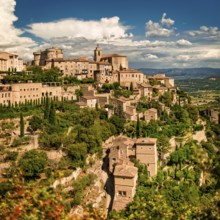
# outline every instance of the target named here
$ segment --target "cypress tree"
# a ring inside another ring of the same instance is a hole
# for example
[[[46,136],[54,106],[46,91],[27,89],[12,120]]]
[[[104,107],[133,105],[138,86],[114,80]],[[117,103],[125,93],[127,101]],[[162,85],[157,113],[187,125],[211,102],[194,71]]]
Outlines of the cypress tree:
[[[140,136],[140,125],[139,114],[137,118],[136,131],[136,137],[139,138]]]
[[[44,119],[49,119],[50,109],[50,103],[48,95],[46,97],[45,104],[44,115]]]
[[[20,114],[20,137],[23,137],[24,135],[24,120],[22,112]]]
[[[54,106],[54,104],[55,103],[51,102],[51,108],[50,106],[49,117],[48,119],[51,125],[52,123],[54,126],[56,119],[56,114]]]
[[[133,87],[133,82],[131,82],[130,85],[130,90],[132,93],[132,95],[134,90]]]

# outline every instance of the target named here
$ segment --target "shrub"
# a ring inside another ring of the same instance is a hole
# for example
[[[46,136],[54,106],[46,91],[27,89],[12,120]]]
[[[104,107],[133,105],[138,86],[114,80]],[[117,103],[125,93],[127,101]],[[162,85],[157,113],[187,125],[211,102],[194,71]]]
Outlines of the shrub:
[[[45,152],[36,150],[30,150],[23,155],[19,162],[19,165],[22,171],[24,176],[27,178],[36,178],[40,176],[40,173],[42,173],[48,163],[48,158]]]
[[[11,151],[13,152],[8,152],[5,158],[5,161],[15,161],[17,159],[18,153],[19,152]]]

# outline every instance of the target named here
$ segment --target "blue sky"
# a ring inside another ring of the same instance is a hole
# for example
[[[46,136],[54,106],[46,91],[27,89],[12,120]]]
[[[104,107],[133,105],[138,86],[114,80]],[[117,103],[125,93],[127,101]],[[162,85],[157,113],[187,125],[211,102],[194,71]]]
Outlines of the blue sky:
[[[220,5],[220,0],[187,0],[183,1],[179,0],[133,0],[121,1],[117,0],[107,1],[92,1],[87,0],[81,1],[65,0],[61,1],[25,0],[1,0],[0,9],[0,50],[4,50],[18,53],[26,60],[31,60],[33,51],[42,50],[48,47],[55,46],[63,48],[66,57],[74,57],[85,56],[92,58],[94,48],[98,43],[103,49],[104,53],[110,53],[114,52],[128,55],[130,66],[132,68],[147,67],[145,68],[198,67],[220,67],[220,15],[219,11]]]

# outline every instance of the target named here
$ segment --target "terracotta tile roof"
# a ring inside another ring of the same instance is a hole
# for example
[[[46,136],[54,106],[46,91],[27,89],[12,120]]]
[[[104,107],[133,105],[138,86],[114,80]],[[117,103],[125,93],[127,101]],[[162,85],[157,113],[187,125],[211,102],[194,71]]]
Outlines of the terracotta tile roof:
[[[87,95],[89,96],[82,96],[82,98],[89,99],[96,99],[96,97],[95,96],[91,96]]]
[[[127,56],[116,54],[105,54],[107,55],[103,55],[101,59],[103,59],[113,57],[127,57]]]
[[[148,111],[157,112],[157,109],[155,108],[152,108],[148,109]]]
[[[172,78],[168,77],[164,74],[157,74],[153,76],[148,76],[147,78],[159,79],[163,80],[161,79],[170,79]]]
[[[136,142],[136,144],[156,144],[157,138],[138,138]]]
[[[148,83],[143,83],[138,85],[142,86],[140,87],[148,88],[152,88],[152,86]]]
[[[53,62],[51,61],[58,62],[65,62],[69,61],[80,62],[88,62],[90,61],[86,58],[53,58],[55,59],[50,59],[46,61],[49,62]]]
[[[119,73],[143,73],[139,71],[138,70],[130,69],[126,69],[124,70],[120,70]]]
[[[114,176],[122,176],[132,178],[136,176],[138,171],[138,168],[130,165],[121,164],[123,165],[116,165],[115,168],[114,172]]]
[[[165,87],[161,87],[160,85],[157,85],[152,87],[159,90],[167,90],[169,88]]]
[[[107,62],[103,62],[99,61],[101,62],[96,62],[97,64],[104,65],[113,65]]]
[[[130,99],[126,98],[121,96],[121,97],[118,98],[117,101],[124,102],[124,103],[128,101],[130,101]]]

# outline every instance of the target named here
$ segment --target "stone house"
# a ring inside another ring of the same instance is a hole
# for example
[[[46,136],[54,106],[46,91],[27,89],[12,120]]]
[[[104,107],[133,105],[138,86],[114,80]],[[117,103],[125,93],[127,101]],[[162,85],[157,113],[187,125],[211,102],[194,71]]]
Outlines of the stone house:
[[[158,116],[157,109],[153,108],[148,109],[146,112],[145,110],[144,117],[145,120],[148,124],[150,121],[151,120],[158,120]]]
[[[157,173],[157,163],[158,159],[156,141],[158,140],[155,138],[138,138],[136,142],[136,159],[140,160],[139,161],[147,166],[148,173],[150,177],[155,176]]]
[[[62,90],[60,84],[58,83],[53,82],[49,83],[34,83],[31,82],[27,83],[16,83],[10,84],[0,85],[0,104],[8,106],[10,104],[14,105],[23,103],[28,102],[34,102],[39,103],[43,100],[41,99],[47,96],[52,99],[54,99],[61,100],[62,96]]]
[[[137,181],[138,177],[138,170],[131,161],[131,158],[135,158],[147,166],[148,173],[149,177],[155,176],[157,173],[157,159],[158,161],[156,143],[157,139],[153,138],[142,138],[134,139],[123,136],[119,136],[115,138],[108,144],[107,143],[108,147],[104,146],[105,149],[109,149],[109,172],[113,174],[114,178],[115,195],[113,205],[113,209],[118,210],[124,209],[129,202],[131,202],[135,194]]]

